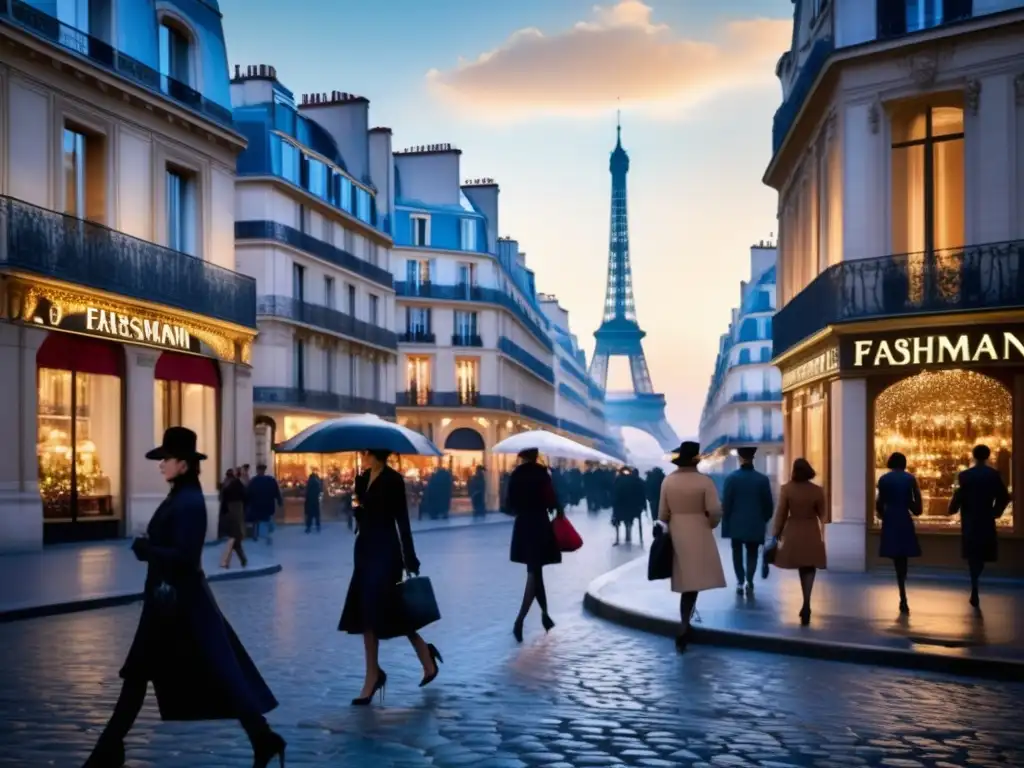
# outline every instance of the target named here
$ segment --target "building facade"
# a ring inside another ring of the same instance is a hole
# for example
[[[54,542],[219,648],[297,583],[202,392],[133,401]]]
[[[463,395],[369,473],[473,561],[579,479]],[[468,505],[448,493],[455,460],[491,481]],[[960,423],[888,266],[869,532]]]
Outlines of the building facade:
[[[302,519],[306,480],[314,468],[324,481],[328,506],[349,491],[358,468],[354,454],[320,455],[274,454],[271,447],[325,418],[366,412],[393,419],[395,412],[397,334],[394,329],[395,295],[390,267],[391,165],[390,130],[369,127],[369,100],[346,93],[304,94],[298,103],[269,65],[236,67],[231,87],[235,122],[249,143],[239,160],[236,190],[236,251],[239,269],[256,279],[259,336],[253,350],[256,460],[272,467],[286,497],[285,520]]]
[[[778,369],[772,365],[772,320],[776,304],[776,247],[772,244],[763,242],[750,248],[750,280],[741,282],[738,308],[734,308],[728,330],[720,339],[719,349],[700,421],[700,441],[705,453],[703,468],[721,486],[724,477],[739,467],[736,451],[739,447],[756,447],[755,467],[769,476],[776,488],[784,473],[781,379]]]
[[[807,457],[817,468],[829,502],[831,523],[827,528],[830,567],[861,571],[876,564],[880,523],[874,511],[875,486],[891,451],[904,452],[925,496],[925,513],[917,520],[926,565],[960,566],[959,520],[945,514],[960,470],[969,465],[972,445],[985,442],[993,451],[993,463],[1012,489],[1021,463],[1012,461],[1015,441],[1023,438],[1024,420],[1017,418],[1024,395],[1024,293],[1021,289],[1024,220],[1024,4],[1018,0],[881,0],[877,2],[804,0],[795,4],[793,47],[778,63],[785,99],[775,118],[773,156],[764,181],[779,191],[779,309],[774,322],[774,355],[782,374],[786,455]],[[997,523],[1002,541],[997,569],[1020,572],[1024,545],[1024,524],[1011,506]]]
[[[0,383],[6,404],[0,419],[0,549],[34,549],[47,542],[120,537],[143,530],[167,489],[155,466],[143,458],[168,425],[184,425],[198,432],[199,449],[208,456],[201,482],[213,499],[222,468],[252,460],[252,343],[256,330],[254,282],[234,271],[234,182],[236,158],[246,142],[233,126],[221,18],[215,2],[124,0],[118,3],[9,2],[0,5]]]
[[[478,466],[486,471],[488,508],[497,505],[500,474],[511,467],[511,458],[490,455],[490,447],[515,432],[539,428],[571,431],[576,421],[559,421],[558,333],[539,300],[533,275],[516,240],[499,236],[499,185],[489,178],[462,182],[459,149],[445,144],[414,147],[394,153],[394,249],[392,268],[397,296],[396,328],[399,334],[399,388],[397,404],[399,421],[429,436],[446,453],[441,463],[454,475],[457,510],[468,509],[467,482]],[[434,462],[410,460],[412,470],[424,478],[435,466]],[[572,434],[577,439],[590,442],[604,436],[604,429]]]

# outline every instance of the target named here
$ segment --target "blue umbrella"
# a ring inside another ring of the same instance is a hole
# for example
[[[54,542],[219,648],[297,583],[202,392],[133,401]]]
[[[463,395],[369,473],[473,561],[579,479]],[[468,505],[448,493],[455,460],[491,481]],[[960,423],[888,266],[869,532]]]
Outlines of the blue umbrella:
[[[282,453],[319,453],[324,454],[373,450],[384,450],[407,455],[443,456],[442,452],[426,437],[412,430],[370,414],[339,417],[325,420],[308,428],[291,438],[275,446],[275,451]]]

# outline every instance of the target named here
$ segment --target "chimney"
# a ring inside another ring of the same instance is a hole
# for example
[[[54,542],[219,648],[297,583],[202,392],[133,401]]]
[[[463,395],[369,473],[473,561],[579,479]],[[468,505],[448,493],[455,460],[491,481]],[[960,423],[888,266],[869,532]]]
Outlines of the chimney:
[[[299,109],[302,115],[315,122],[329,134],[334,141],[346,165],[346,169],[353,178],[367,184],[371,183],[369,125],[369,99],[347,92],[333,90],[302,94]]]
[[[392,225],[394,214],[395,186],[394,182],[395,168],[392,158],[392,132],[390,128],[382,127],[375,127],[369,130],[369,176],[377,191],[376,200],[380,228],[393,236]]]
[[[419,201],[429,205],[459,206],[461,202],[460,195],[460,168],[461,150],[449,143],[417,145],[394,152],[393,160],[397,175],[401,183],[401,194],[403,198]]]
[[[274,66],[263,64],[242,66],[235,64],[230,81],[232,107],[236,107],[273,102],[275,93],[284,95],[291,101],[292,95],[277,79],[277,73]]]
[[[499,184],[492,178],[467,179],[462,186],[462,191],[474,206],[486,217],[487,229],[487,252],[496,255],[499,226]]]

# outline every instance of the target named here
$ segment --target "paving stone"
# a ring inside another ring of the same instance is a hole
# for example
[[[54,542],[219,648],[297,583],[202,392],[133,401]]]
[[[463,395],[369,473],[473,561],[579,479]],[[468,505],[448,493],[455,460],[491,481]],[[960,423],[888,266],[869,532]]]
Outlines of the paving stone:
[[[423,673],[405,640],[382,643],[381,664],[390,673],[386,705],[355,710],[348,705],[364,678],[361,639],[335,632],[351,566],[352,536],[341,526],[327,525],[319,538],[281,530],[273,547],[285,569],[278,576],[216,584],[212,588],[228,618],[282,705],[267,718],[288,741],[289,766],[369,765],[375,768],[576,768],[611,766],[722,768],[940,768],[1024,765],[1017,732],[1018,714],[1024,707],[1024,684],[987,682],[713,648],[696,648],[679,658],[668,640],[616,627],[584,614],[580,604],[588,581],[643,551],[610,547],[608,519],[593,519],[573,518],[588,545],[548,571],[548,593],[556,629],[544,634],[536,612],[528,618],[525,643],[515,644],[509,625],[521,599],[524,569],[504,562],[510,528],[501,525],[419,534],[416,548],[441,604],[443,620],[423,633],[446,657],[439,678],[425,690],[417,687]],[[79,768],[101,729],[121,688],[117,673],[134,634],[139,606],[122,607],[0,625],[0,744],[0,767]],[[247,739],[237,723],[163,723],[149,699],[127,743],[130,768],[248,768],[252,763]]]

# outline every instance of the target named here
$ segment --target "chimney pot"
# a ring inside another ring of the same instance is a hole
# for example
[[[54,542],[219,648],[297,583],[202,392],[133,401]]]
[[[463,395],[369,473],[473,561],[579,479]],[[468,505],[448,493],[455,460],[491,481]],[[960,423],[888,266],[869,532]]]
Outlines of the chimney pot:
[[[240,65],[236,64],[234,68],[235,79],[236,78],[240,77]]]

